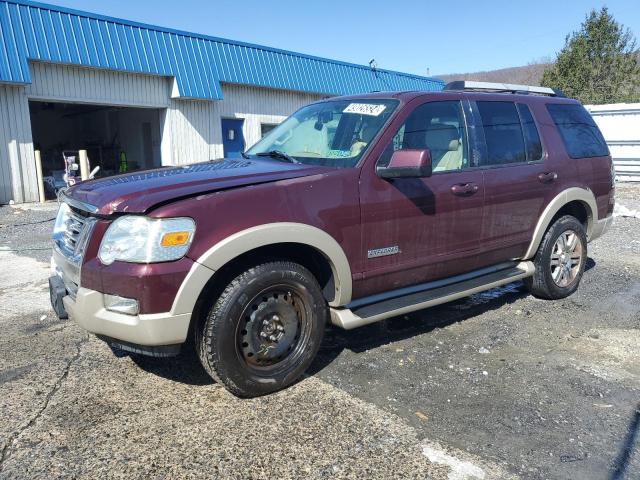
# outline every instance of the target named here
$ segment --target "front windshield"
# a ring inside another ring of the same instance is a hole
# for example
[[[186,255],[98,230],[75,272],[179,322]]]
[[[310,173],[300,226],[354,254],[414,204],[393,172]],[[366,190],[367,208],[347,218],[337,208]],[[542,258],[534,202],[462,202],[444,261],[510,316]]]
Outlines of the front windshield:
[[[396,100],[363,99],[361,100],[339,100],[322,102],[303,107],[270,132],[261,140],[245,153],[249,156],[278,152],[283,153],[301,163],[337,167],[354,167],[398,104]]]

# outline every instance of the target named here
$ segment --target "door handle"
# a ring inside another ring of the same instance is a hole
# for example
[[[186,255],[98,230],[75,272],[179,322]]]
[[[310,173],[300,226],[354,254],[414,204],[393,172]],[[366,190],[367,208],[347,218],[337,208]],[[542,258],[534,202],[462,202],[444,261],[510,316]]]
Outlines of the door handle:
[[[466,183],[456,184],[451,187],[451,191],[454,195],[463,196],[467,196],[475,194],[479,190],[479,186],[475,183],[469,182],[471,183]]]
[[[558,176],[556,172],[543,172],[545,173],[540,173],[538,176],[539,181],[543,183],[550,183],[554,181],[558,178]]]

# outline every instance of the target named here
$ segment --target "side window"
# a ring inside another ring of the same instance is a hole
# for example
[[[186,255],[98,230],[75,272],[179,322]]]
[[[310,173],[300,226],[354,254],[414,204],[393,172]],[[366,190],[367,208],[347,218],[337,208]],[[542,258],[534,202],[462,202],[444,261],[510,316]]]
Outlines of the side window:
[[[429,149],[431,153],[433,170],[435,172],[460,170],[467,166],[465,127],[461,105],[460,101],[445,101],[441,102],[429,102],[416,107],[399,129],[383,153],[377,164],[387,166],[394,151],[405,149]]]
[[[528,106],[524,104],[517,104],[518,112],[519,112],[523,130],[525,143],[527,160],[530,161],[536,161],[541,159],[543,154],[539,133],[530,110]]]
[[[609,155],[608,147],[600,131],[590,115],[582,105],[574,104],[547,104],[547,109],[558,129],[568,154],[572,158],[582,158],[604,156]]]
[[[515,163],[526,162],[525,143],[521,123],[515,103],[511,102],[496,102],[478,101],[477,105],[484,132],[487,150],[487,155],[481,165],[502,165]]]
[[[265,123],[261,123],[260,125],[261,129],[261,138],[265,137],[266,135],[278,126],[278,124]]]

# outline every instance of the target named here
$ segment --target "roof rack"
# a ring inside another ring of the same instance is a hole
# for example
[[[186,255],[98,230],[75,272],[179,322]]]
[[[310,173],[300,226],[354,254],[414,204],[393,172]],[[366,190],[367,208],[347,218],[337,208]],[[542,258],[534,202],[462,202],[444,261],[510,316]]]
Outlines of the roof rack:
[[[525,94],[544,95],[558,97],[566,97],[561,90],[545,87],[501,83],[497,83],[473,81],[454,81],[446,84],[444,88],[445,91],[459,90],[468,91],[481,91],[499,93]]]

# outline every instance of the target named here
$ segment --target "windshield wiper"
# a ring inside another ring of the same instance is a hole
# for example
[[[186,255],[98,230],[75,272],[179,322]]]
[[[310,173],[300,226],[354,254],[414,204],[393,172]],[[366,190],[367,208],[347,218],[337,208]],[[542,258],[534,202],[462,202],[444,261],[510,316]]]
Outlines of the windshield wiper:
[[[273,151],[263,152],[257,153],[256,156],[266,156],[283,160],[287,161],[294,164],[301,164],[298,160],[291,156],[286,153],[279,150],[271,150]]]
[[[249,159],[250,157],[245,153],[247,152],[242,151],[240,152],[241,156],[245,159]]]

